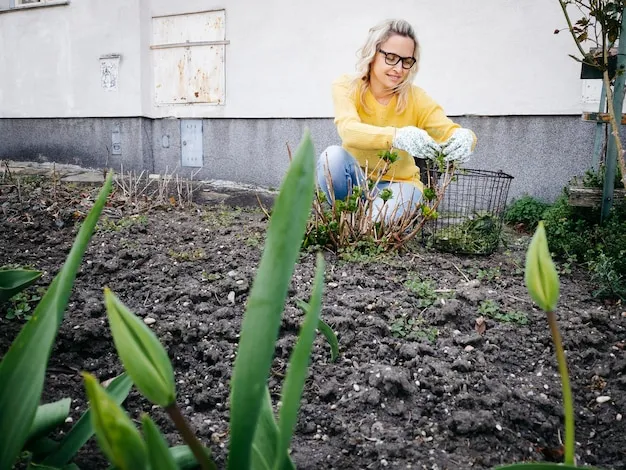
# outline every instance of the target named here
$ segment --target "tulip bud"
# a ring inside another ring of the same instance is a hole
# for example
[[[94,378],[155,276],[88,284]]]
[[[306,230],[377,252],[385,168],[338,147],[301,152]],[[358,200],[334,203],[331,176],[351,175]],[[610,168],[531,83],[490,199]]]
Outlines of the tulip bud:
[[[131,420],[124,411],[109,395],[92,374],[83,373],[85,387],[91,410],[91,420],[98,444],[103,452],[113,465],[122,470],[140,470],[146,468],[147,456],[145,445],[138,430],[134,426]]]
[[[105,289],[104,296],[111,331],[118,354],[128,374],[132,379],[139,391],[151,402],[165,408],[175,403],[176,393],[173,369],[167,353],[153,332],[136,316],[126,308],[123,304],[109,289]]]
[[[540,221],[538,226],[527,251],[525,271],[525,280],[526,286],[531,297],[541,309],[547,312],[553,312],[556,308],[559,296],[559,278],[554,264],[550,255],[543,221]]]

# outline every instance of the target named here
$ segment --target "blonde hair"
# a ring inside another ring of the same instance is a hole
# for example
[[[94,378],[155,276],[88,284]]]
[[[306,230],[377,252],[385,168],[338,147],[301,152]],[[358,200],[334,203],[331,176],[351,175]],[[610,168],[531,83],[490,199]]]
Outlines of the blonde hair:
[[[358,99],[360,104],[367,113],[369,111],[365,103],[365,95],[370,86],[370,78],[371,66],[382,43],[386,41],[392,36],[397,35],[410,38],[414,41],[415,47],[413,56],[417,61],[410,70],[404,80],[397,86],[393,90],[398,96],[396,107],[396,112],[402,112],[405,108],[408,102],[413,80],[418,71],[419,60],[420,56],[420,47],[414,30],[410,23],[404,20],[396,19],[390,19],[378,24],[370,29],[366,42],[357,52],[356,75],[352,83],[353,92],[359,92]]]

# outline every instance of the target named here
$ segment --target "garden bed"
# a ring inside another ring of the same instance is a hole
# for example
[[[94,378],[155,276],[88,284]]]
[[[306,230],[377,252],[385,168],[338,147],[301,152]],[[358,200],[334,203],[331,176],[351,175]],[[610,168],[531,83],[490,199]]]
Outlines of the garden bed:
[[[561,459],[562,428],[561,389],[545,315],[534,307],[524,287],[523,266],[528,236],[506,231],[507,245],[488,257],[465,257],[428,250],[417,245],[401,255],[372,259],[365,254],[342,257],[328,253],[322,317],[338,333],[340,358],[332,364],[327,343],[320,336],[316,341],[292,449],[292,457],[299,469],[423,468],[428,469],[484,469],[512,461]],[[260,258],[268,217],[257,206],[241,207],[210,203],[184,209],[162,206],[138,213],[114,199],[103,215],[86,254],[49,364],[44,401],[73,397],[72,416],[75,422],[86,407],[80,371],[90,371],[103,381],[122,372],[108,328],[101,292],[106,285],[153,329],[167,349],[176,371],[179,404],[204,443],[211,447],[221,468],[228,448],[229,382],[244,307]],[[569,362],[576,412],[578,463],[614,469],[626,468],[626,323],[626,307],[596,301],[582,271],[563,264],[558,315]],[[0,185],[0,265],[16,264],[46,271],[38,284],[45,287],[63,263],[76,233],[76,223],[89,208],[97,187],[64,185],[34,179],[27,185]],[[309,298],[314,269],[314,253],[301,256],[288,296],[270,384],[271,392],[278,392],[301,319],[296,300]],[[165,415],[133,391],[124,405],[134,419],[143,411],[150,412],[173,444],[181,443]],[[23,324],[24,313],[7,304],[0,311],[0,355],[5,352]],[[76,459],[81,468],[106,468],[107,464],[92,439]]]

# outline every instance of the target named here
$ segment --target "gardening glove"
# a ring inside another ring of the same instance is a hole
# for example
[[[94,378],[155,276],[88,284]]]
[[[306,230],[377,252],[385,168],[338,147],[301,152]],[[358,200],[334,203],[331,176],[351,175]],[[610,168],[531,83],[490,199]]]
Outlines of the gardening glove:
[[[470,129],[460,128],[455,130],[451,137],[441,145],[442,152],[444,156],[444,161],[449,162],[455,161],[461,163],[466,163],[473,152],[473,148],[475,139],[475,135]]]
[[[424,130],[411,125],[397,130],[396,135],[392,143],[395,148],[405,151],[414,157],[425,159],[435,159],[437,155],[441,152],[441,148],[429,134]]]

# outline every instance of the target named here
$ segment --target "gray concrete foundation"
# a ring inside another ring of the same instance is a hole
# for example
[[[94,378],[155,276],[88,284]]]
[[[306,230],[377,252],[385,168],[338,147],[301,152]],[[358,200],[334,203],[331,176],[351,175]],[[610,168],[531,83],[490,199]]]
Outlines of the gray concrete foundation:
[[[152,119],[140,117],[124,118],[20,119],[0,119],[0,159],[65,163],[97,169],[107,167],[153,173],[176,173],[186,176],[195,173],[194,179],[211,180],[224,180],[270,188],[278,188],[289,163],[287,144],[294,152],[306,127],[310,130],[318,155],[329,145],[341,143],[331,119],[203,119],[202,124],[202,168],[181,166],[181,121],[177,119]],[[501,170],[514,176],[508,200],[527,194],[549,201],[554,199],[573,176],[581,175],[591,166],[595,124],[581,121],[579,116],[511,116],[489,117],[464,116],[452,119],[476,132],[479,143],[468,167],[486,170]]]

